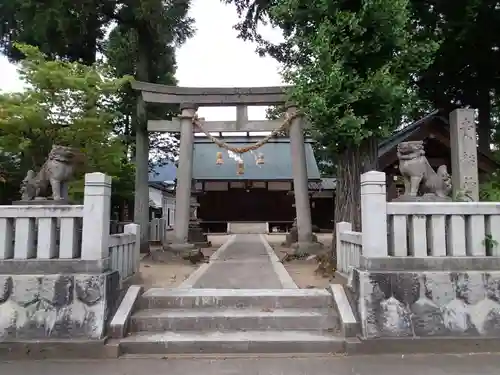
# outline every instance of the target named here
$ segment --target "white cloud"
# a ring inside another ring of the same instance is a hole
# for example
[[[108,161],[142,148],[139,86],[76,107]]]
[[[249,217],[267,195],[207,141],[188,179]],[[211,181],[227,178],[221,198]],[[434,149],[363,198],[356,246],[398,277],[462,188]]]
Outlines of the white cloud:
[[[176,75],[180,86],[201,87],[252,87],[281,85],[282,81],[278,72],[279,66],[273,59],[268,57],[262,58],[255,53],[255,46],[250,43],[237,39],[237,32],[232,28],[238,19],[235,7],[222,4],[220,0],[194,0],[189,14],[196,20],[196,35],[178,50],[177,57],[178,70]],[[0,73],[3,77],[0,81],[0,91],[17,91],[22,90],[23,85],[19,78],[14,65],[10,64],[4,56],[0,56]],[[234,108],[215,108],[200,108],[199,115],[209,120],[232,120],[236,117]],[[259,107],[250,107],[249,112],[250,119],[265,119],[265,108]],[[275,41],[281,39],[281,31],[266,27],[261,30],[270,39]]]

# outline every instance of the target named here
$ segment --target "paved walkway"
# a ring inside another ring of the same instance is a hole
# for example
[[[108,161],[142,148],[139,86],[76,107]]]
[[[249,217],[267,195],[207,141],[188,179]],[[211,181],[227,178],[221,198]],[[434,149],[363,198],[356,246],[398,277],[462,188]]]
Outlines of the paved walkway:
[[[279,289],[287,286],[283,279],[290,278],[266,241],[264,237],[258,234],[236,234],[224,245],[215,253],[204,273],[192,284],[194,288],[214,288],[237,289]]]
[[[498,375],[500,371],[500,355],[465,355],[385,356],[377,356],[282,358],[213,359],[125,359],[102,361],[69,361],[61,362],[43,361],[0,363],[0,374],[17,375],[38,375],[42,374],[61,375],[69,374],[74,375],[141,375],[145,374],[192,375],[349,375],[467,375]]]

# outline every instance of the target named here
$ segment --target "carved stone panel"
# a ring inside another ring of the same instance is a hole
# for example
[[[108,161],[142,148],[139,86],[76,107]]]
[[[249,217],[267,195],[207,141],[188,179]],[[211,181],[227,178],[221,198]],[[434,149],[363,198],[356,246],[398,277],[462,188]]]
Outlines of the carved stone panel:
[[[15,339],[74,338],[99,339],[103,337],[106,322],[118,293],[117,271],[105,274],[47,275],[0,275],[0,342]]]

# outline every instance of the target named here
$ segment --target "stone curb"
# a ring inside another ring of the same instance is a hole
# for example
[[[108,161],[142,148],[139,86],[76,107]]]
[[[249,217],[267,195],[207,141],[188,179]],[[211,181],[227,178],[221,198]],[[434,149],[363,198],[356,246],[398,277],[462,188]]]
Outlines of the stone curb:
[[[208,263],[204,263],[197,269],[185,280],[179,285],[178,289],[193,288],[193,286],[207,271],[211,263],[217,260],[226,249],[235,241],[236,235],[231,235],[231,237],[222,245],[219,248],[210,258]]]
[[[352,309],[345,291],[343,285],[339,284],[330,284],[328,289],[332,296],[334,307],[337,310],[341,325],[344,337],[355,337],[359,332],[359,325],[355,315]]]
[[[118,347],[105,345],[106,340],[69,340],[37,340],[15,341],[5,341],[0,343],[0,359],[5,360],[31,360],[54,359],[106,359],[118,357]]]
[[[298,287],[284,266],[281,262],[271,246],[269,244],[267,240],[263,234],[260,234],[260,239],[270,259],[272,267],[280,282],[283,288],[288,289],[297,289]]]
[[[364,355],[387,354],[459,354],[482,353],[500,353],[500,340],[498,337],[484,338],[460,337],[435,337],[431,338],[380,338],[363,340],[363,339],[352,342],[349,340],[357,340],[353,338],[346,339],[346,351],[348,355]]]
[[[111,338],[122,338],[126,336],[131,316],[138,304],[137,303],[138,299],[143,291],[143,287],[138,285],[131,285],[128,289],[118,308],[113,317],[110,324],[109,333]]]

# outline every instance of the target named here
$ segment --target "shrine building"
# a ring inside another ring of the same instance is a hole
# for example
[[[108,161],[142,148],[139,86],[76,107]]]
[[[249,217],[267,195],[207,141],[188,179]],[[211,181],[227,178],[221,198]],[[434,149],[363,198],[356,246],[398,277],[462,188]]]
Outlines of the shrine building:
[[[199,205],[198,216],[204,229],[209,232],[224,232],[228,222],[268,222],[270,230],[286,230],[290,228],[295,217],[292,168],[289,137],[274,138],[257,150],[238,155],[221,148],[205,137],[196,137],[194,144],[193,169],[194,190],[193,194],[197,196]],[[321,178],[310,140],[305,140],[305,152],[312,225],[324,229],[333,228],[333,200],[334,180]],[[244,137],[233,136],[219,138],[232,147],[241,147],[258,141],[263,137]]]
[[[289,137],[280,137],[272,139],[257,151],[237,155],[219,147],[204,136],[194,138],[193,157],[193,193],[199,204],[197,215],[201,225],[206,232],[226,232],[228,222],[269,222],[269,230],[282,231],[289,230],[295,218],[292,169]],[[312,224],[319,229],[333,229],[333,204],[335,184],[335,178],[321,178],[317,163],[313,152],[311,140],[305,140],[305,149]],[[175,180],[175,166],[168,164],[156,168],[150,175],[150,188],[163,190]],[[259,141],[262,137],[248,135],[217,137],[233,147],[241,147]],[[172,210],[163,213],[173,224]]]

